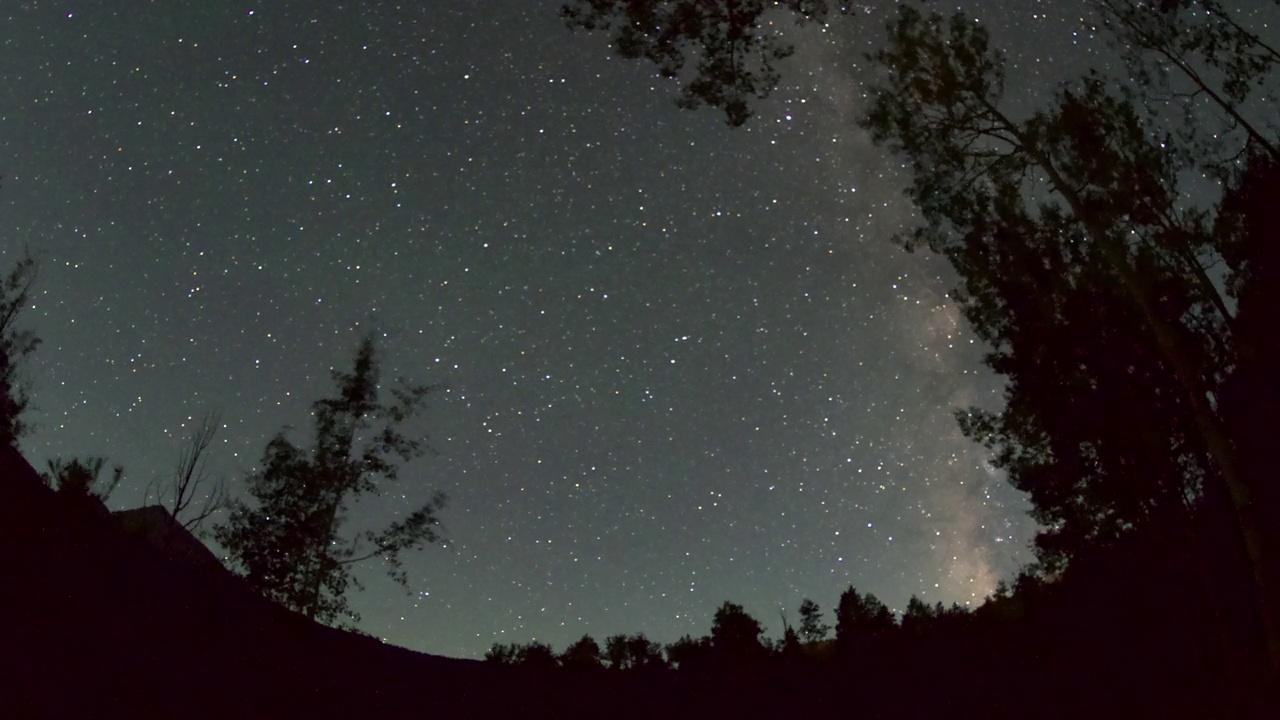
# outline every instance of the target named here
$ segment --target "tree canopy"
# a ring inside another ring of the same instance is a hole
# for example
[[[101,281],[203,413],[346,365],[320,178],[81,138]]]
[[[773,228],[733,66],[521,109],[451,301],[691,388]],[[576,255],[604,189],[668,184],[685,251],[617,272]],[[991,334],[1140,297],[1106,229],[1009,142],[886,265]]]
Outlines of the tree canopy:
[[[408,579],[400,564],[403,552],[439,540],[439,514],[447,500],[437,492],[418,508],[380,530],[368,530],[352,535],[342,534],[352,502],[363,495],[379,493],[382,485],[399,479],[399,462],[409,461],[427,452],[422,440],[406,436],[399,427],[420,409],[433,386],[404,384],[392,390],[393,403],[379,401],[380,375],[372,336],[360,341],[352,372],[332,371],[338,394],[315,402],[313,443],[309,448],[298,447],[281,432],[267,444],[261,467],[246,480],[254,506],[237,499],[230,501],[230,518],[214,532],[251,585],[277,601],[314,619],[329,623],[344,617],[359,619],[346,600],[348,586],[360,587],[350,567],[366,560],[382,558],[392,579],[407,588]]]
[[[38,347],[40,340],[32,331],[21,329],[19,322],[22,311],[30,305],[30,294],[39,269],[35,261],[28,253],[17,261],[9,272],[0,282],[0,444],[16,448],[21,437],[30,429],[22,415],[30,402],[27,389],[19,374],[21,362]]]
[[[60,458],[48,460],[47,470],[41,477],[52,488],[65,497],[79,499],[93,498],[100,502],[105,503],[123,479],[123,467],[119,465],[114,466],[109,476],[103,476],[102,471],[106,462],[104,457],[75,458],[66,461]]]
[[[830,630],[829,626],[823,622],[820,606],[808,597],[802,601],[799,611],[801,621],[799,634],[807,642],[813,642],[825,639]]]
[[[610,32],[617,53],[627,59],[643,58],[654,64],[662,76],[680,81],[679,106],[691,109],[705,105],[722,110],[730,127],[742,126],[753,114],[750,103],[768,97],[781,79],[776,64],[794,53],[794,46],[780,37],[770,19],[770,9],[787,9],[798,21],[821,20],[832,10],[827,0],[572,0],[562,6],[561,14],[571,28]],[[693,72],[685,71],[692,58]]]
[[[890,26],[890,46],[873,56],[886,71],[886,81],[872,88],[872,107],[862,121],[876,139],[912,163],[914,180],[908,192],[926,220],[907,240],[948,256],[962,281],[954,296],[977,333],[992,347],[986,362],[1009,380],[1002,411],[962,410],[961,429],[993,450],[1014,485],[1028,492],[1044,530],[1037,542],[1041,558],[1054,570],[1067,558],[1106,548],[1130,531],[1189,522],[1206,491],[1228,497],[1249,556],[1270,643],[1276,648],[1274,580],[1266,575],[1274,552],[1263,547],[1265,520],[1257,497],[1265,478],[1248,474],[1217,397],[1232,373],[1259,360],[1259,338],[1241,333],[1233,306],[1241,288],[1216,284],[1210,274],[1229,254],[1203,208],[1184,202],[1179,176],[1188,167],[1171,133],[1160,134],[1144,122],[1133,101],[1094,73],[1056,91],[1047,105],[1026,119],[1014,119],[1001,108],[1005,80],[1002,55],[991,49],[981,26],[958,14],[948,18],[904,6]]]

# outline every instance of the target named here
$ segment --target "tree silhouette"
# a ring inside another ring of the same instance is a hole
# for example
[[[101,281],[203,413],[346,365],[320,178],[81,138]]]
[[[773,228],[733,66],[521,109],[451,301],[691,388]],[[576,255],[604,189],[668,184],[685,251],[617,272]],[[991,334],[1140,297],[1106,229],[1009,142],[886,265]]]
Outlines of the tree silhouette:
[[[711,645],[720,662],[735,663],[761,661],[767,654],[767,649],[762,641],[763,629],[760,623],[740,605],[727,601],[716,610],[711,631]]]
[[[568,646],[560,656],[560,662],[563,667],[574,670],[588,670],[599,669],[603,667],[601,649],[597,642],[589,635],[585,635],[579,640]]]
[[[506,644],[494,643],[485,655],[485,660],[494,664],[517,666],[536,669],[544,671],[560,667],[560,660],[549,645],[536,640],[523,644],[516,643]]]
[[[656,669],[666,667],[666,662],[660,645],[651,641],[642,633],[630,635],[620,634],[609,637],[606,641],[604,656],[610,668],[616,670],[629,670]]]
[[[711,652],[711,637],[704,636],[696,639],[687,634],[667,646],[665,650],[667,661],[679,670],[686,671],[706,665]]]
[[[782,5],[799,20],[820,20],[826,17],[830,4],[824,0],[600,0],[572,0],[561,7],[561,14],[571,28],[611,32],[617,53],[627,59],[644,58],[653,63],[664,77],[683,80],[678,105],[691,109],[704,105],[724,110],[729,126],[742,126],[751,116],[750,101],[767,97],[780,80],[775,64],[795,51],[764,18],[769,9]],[[696,58],[696,68],[691,78],[684,70],[691,57]]]
[[[433,387],[409,384],[392,390],[393,404],[379,402],[379,370],[372,338],[367,336],[359,344],[352,373],[332,371],[338,394],[313,403],[315,422],[313,444],[308,450],[297,447],[281,432],[266,445],[261,469],[248,477],[248,491],[256,502],[254,508],[239,500],[231,500],[229,521],[215,529],[215,536],[231,555],[250,584],[269,597],[313,619],[330,623],[342,616],[358,619],[344,597],[349,586],[361,587],[350,571],[354,564],[381,557],[394,581],[407,588],[407,577],[401,566],[402,552],[438,540],[438,515],[446,500],[439,492],[415,511],[381,530],[343,537],[342,530],[349,504],[365,494],[379,494],[380,482],[393,482],[400,476],[397,460],[407,462],[426,451],[420,440],[407,438],[398,428],[420,408]]]
[[[30,293],[38,271],[37,265],[32,257],[28,254],[23,256],[0,282],[0,446],[18,447],[19,439],[30,429],[21,417],[29,404],[27,389],[18,376],[21,362],[38,347],[40,340],[33,332],[19,329],[20,314],[30,305]]]
[[[1275,554],[1266,550],[1256,480],[1243,472],[1225,421],[1214,401],[1231,368],[1257,354],[1250,342],[1241,342],[1231,304],[1209,275],[1223,255],[1202,210],[1182,204],[1178,178],[1186,166],[1163,146],[1176,140],[1147,128],[1130,100],[1110,93],[1101,79],[1092,75],[1057,92],[1049,108],[1017,121],[1001,109],[1004,78],[1001,55],[989,48],[986,31],[960,14],[948,19],[904,6],[890,26],[890,46],[874,56],[886,79],[872,89],[873,107],[862,121],[877,140],[907,158],[915,172],[910,192],[926,222],[911,235],[908,246],[925,245],[949,257],[964,283],[956,295],[975,330],[994,348],[987,364],[1011,379],[1003,412],[995,414],[972,411],[961,416],[964,431],[992,448],[1014,484],[1030,492],[1038,516],[1050,529],[1041,540],[1042,557],[1059,560],[1083,549],[1113,544],[1117,537],[1193,507],[1204,488],[1219,489],[1229,498],[1251,565],[1274,667],[1280,655],[1275,588],[1265,569]]]
[[[926,246],[949,257],[965,283],[956,292],[973,327],[995,348],[989,363],[1001,374],[1014,374],[1000,364],[1024,354],[1026,368],[1053,354],[1051,338],[1025,337],[1025,327],[1047,334],[1056,326],[1066,295],[1078,304],[1108,302],[1113,322],[1090,337],[1085,326],[1072,336],[1078,358],[1106,335],[1105,352],[1090,352],[1091,358],[1128,372],[1130,354],[1145,362],[1134,371],[1162,401],[1155,405],[1117,401],[1110,406],[1147,410],[1128,434],[1145,433],[1135,452],[1080,480],[1063,476],[1094,467],[1123,442],[1082,438],[1052,439],[1033,395],[1002,417],[976,412],[961,416],[969,434],[990,446],[1007,450],[1006,470],[1023,463],[1036,470],[1010,473],[1031,485],[1054,486],[1034,502],[1051,534],[1042,543],[1046,560],[1060,562],[1078,545],[1106,541],[1145,522],[1155,503],[1174,512],[1207,481],[1227,485],[1255,566],[1265,562],[1252,488],[1237,466],[1226,425],[1210,400],[1225,373],[1249,348],[1236,343],[1231,303],[1210,275],[1220,256],[1203,212],[1183,205],[1177,177],[1194,162],[1171,135],[1155,136],[1129,100],[1110,94],[1103,79],[1094,75],[1058,92],[1051,108],[1019,121],[1001,109],[1005,79],[1002,56],[990,48],[985,29],[960,14],[948,18],[904,5],[890,25],[890,46],[872,57],[886,77],[871,88],[872,110],[861,120],[877,141],[910,160],[915,178],[909,192],[926,220],[907,240],[908,247]],[[1118,37],[1200,79],[1197,91],[1211,90],[1186,59],[1194,54],[1225,74],[1221,110],[1248,94],[1250,73],[1270,70],[1275,51],[1225,14],[1193,24],[1196,32],[1179,35],[1185,2],[1172,2],[1157,13],[1146,4],[1095,0],[1094,4]],[[675,15],[682,3],[590,3],[597,16],[629,19],[629,33],[659,32],[683,39],[678,22],[654,23],[658,6]],[[1132,460],[1142,452],[1168,457],[1180,470],[1160,469],[1142,493],[1121,487],[1133,473]],[[1105,370],[1087,366],[1066,376],[1076,388],[1090,387]],[[1100,389],[1066,413],[1098,419]],[[1252,124],[1247,135],[1264,149],[1272,146]],[[1054,450],[1070,449],[1056,473],[1039,471],[1058,462]],[[1094,298],[1075,290],[1080,283],[1094,283]],[[1060,379],[1065,359],[1043,375]],[[1159,421],[1171,405],[1177,408],[1167,423]],[[1124,334],[1134,334],[1134,347],[1125,347]],[[1024,279],[1056,280],[1045,287]],[[603,27],[598,19],[582,26]]]
[[[910,598],[902,617],[901,626],[904,632],[914,636],[918,636],[926,634],[931,630],[940,608],[940,604],[937,610],[925,603],[913,594]]]
[[[1280,363],[1280,338],[1272,329],[1271,321],[1280,305],[1280,246],[1275,241],[1276,224],[1280,219],[1280,209],[1274,201],[1280,191],[1280,159],[1261,152],[1256,152],[1247,158],[1243,166],[1231,181],[1220,205],[1215,229],[1228,271],[1226,281],[1237,302],[1236,331],[1247,339],[1254,352],[1242,369],[1241,377],[1266,372]],[[1256,382],[1247,384],[1255,394],[1274,387],[1273,383]],[[1266,422],[1256,428],[1266,432]]]
[[[525,667],[543,670],[550,670],[559,666],[558,658],[550,646],[538,641],[533,641],[520,647],[517,657],[518,664]]]
[[[1240,138],[1280,160],[1280,149],[1247,107],[1254,96],[1261,94],[1272,70],[1280,63],[1280,52],[1260,36],[1243,26],[1229,7],[1217,0],[1168,0],[1157,7],[1150,3],[1127,0],[1088,0],[1100,15],[1102,27],[1112,35],[1133,79],[1142,90],[1141,97],[1154,116],[1168,116],[1171,103],[1181,108],[1180,138],[1200,157],[1208,170],[1216,171],[1223,158],[1238,157],[1242,143],[1233,148],[1223,144]]]
[[[841,595],[836,613],[836,643],[842,652],[861,650],[870,642],[877,642],[891,635],[897,626],[892,612],[870,592],[863,596],[853,586],[849,586]]]
[[[154,494],[180,527],[193,534],[199,531],[207,519],[227,505],[229,499],[224,481],[210,479],[207,472],[207,453],[220,425],[219,416],[215,413],[204,415],[189,437],[171,474],[153,481],[146,491],[148,497]],[[201,495],[204,499],[199,505],[193,505]]]
[[[783,636],[776,641],[775,650],[783,656],[789,658],[798,656],[802,650],[802,645],[800,636],[794,628],[788,624],[784,628]]]
[[[1227,280],[1238,300],[1235,330],[1254,351],[1242,359],[1219,393],[1221,410],[1232,428],[1236,449],[1251,483],[1252,497],[1261,518],[1262,543],[1272,559],[1280,555],[1280,484],[1275,483],[1274,418],[1280,417],[1280,386],[1275,381],[1276,369],[1280,367],[1280,340],[1273,327],[1280,305],[1280,244],[1276,243],[1280,209],[1276,202],[1280,188],[1280,161],[1267,153],[1255,150],[1230,184],[1219,209],[1217,232],[1223,244],[1225,260],[1230,270]],[[1269,616],[1271,623],[1268,649],[1271,655],[1273,681],[1280,680],[1280,638],[1276,638],[1276,624],[1280,624],[1280,566],[1274,562],[1253,570],[1268,573],[1262,580],[1264,622]]]
[[[805,642],[813,642],[825,639],[830,630],[829,626],[822,621],[822,613],[818,604],[806,597],[800,605],[799,612],[801,620],[799,633]]]
[[[520,653],[522,646],[515,643],[508,644],[494,643],[486,653],[484,659],[488,662],[503,665],[514,665],[519,663]]]
[[[115,465],[109,477],[103,476],[102,472],[106,459],[102,457],[89,457],[84,459],[74,458],[65,461],[60,458],[48,460],[47,472],[42,475],[42,479],[62,496],[74,499],[93,498],[100,502],[105,503],[123,479],[123,466]]]

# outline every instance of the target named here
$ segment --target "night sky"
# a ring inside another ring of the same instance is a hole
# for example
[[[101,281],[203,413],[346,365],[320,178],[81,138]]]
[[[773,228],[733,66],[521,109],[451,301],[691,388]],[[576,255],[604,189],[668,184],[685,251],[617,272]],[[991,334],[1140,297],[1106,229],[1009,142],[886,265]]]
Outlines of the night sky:
[[[675,89],[645,64],[611,58],[607,36],[568,32],[557,14],[559,0],[435,0],[431,2],[8,2],[3,9],[0,109],[0,267],[9,268],[26,245],[42,263],[33,306],[24,317],[45,342],[27,367],[39,427],[22,448],[37,467],[54,455],[105,455],[127,469],[112,508],[141,505],[148,481],[172,467],[194,420],[220,410],[224,424],[209,462],[239,492],[270,436],[288,424],[308,443],[310,402],[331,392],[330,368],[348,369],[361,333],[377,331],[386,376],[447,385],[414,430],[429,433],[439,456],[417,460],[385,496],[358,504],[352,530],[384,524],[441,489],[451,497],[443,516],[448,542],[410,555],[411,596],[369,565],[360,573],[369,589],[353,597],[363,630],[397,644],[442,655],[480,657],[492,643],[542,640],[560,649],[579,636],[642,632],[661,642],[707,632],[720,602],[739,601],[777,637],[780,613],[810,596],[828,612],[850,583],[900,611],[913,592],[928,601],[978,602],[1031,557],[1027,505],[955,426],[953,408],[999,402],[1000,382],[981,366],[982,349],[945,295],[953,280],[941,258],[903,252],[890,238],[912,222],[902,169],[855,126],[869,69],[860,55],[879,44],[892,2],[867,2],[863,14],[829,29],[783,27],[800,48],[782,67],[785,82],[745,129],[729,130],[718,112],[675,109]],[[964,3],[1011,53],[1010,92],[1027,96],[1096,63],[1106,44],[1082,31],[1080,4],[1010,0]]]

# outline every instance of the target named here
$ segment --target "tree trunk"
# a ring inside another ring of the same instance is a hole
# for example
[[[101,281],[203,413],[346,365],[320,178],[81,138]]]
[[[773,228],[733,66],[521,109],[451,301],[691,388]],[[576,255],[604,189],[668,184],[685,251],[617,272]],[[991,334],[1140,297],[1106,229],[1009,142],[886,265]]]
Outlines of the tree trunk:
[[[1105,229],[1091,222],[1079,196],[1058,172],[1052,160],[1024,141],[1024,146],[1032,158],[1047,174],[1053,187],[1067,202],[1076,218],[1081,221],[1093,242],[1101,249],[1120,277],[1128,294],[1147,322],[1164,357],[1170,364],[1190,408],[1198,432],[1212,458],[1229,495],[1236,522],[1247,552],[1257,596],[1257,609],[1262,626],[1272,679],[1280,679],[1280,625],[1275,614],[1278,603],[1268,567],[1269,554],[1265,545],[1262,520],[1249,483],[1240,469],[1233,444],[1222,420],[1210,405],[1208,398],[1210,391],[1196,371],[1176,328],[1158,313],[1148,284],[1133,268],[1124,249],[1107,236]]]

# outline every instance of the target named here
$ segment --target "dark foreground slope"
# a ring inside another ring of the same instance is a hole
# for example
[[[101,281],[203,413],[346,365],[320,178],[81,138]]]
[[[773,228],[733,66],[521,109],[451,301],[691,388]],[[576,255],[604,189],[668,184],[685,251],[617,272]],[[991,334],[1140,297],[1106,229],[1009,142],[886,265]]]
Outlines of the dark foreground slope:
[[[94,502],[70,503],[43,485],[30,465],[17,452],[0,451],[0,669],[0,717],[74,718],[115,717],[146,718],[362,718],[428,717],[438,718],[586,716],[629,695],[622,707],[644,714],[656,709],[657,694],[616,687],[566,688],[564,678],[540,678],[471,660],[448,659],[409,651],[366,637],[317,625],[256,595],[238,578],[219,567],[171,560],[143,539],[121,533],[119,523]]]
[[[941,618],[928,627],[903,627],[884,637],[867,636],[825,659],[806,653],[768,657],[713,655],[680,670],[580,671],[512,667],[426,655],[312,623],[261,598],[190,537],[158,544],[154,529],[168,517],[147,509],[113,517],[96,501],[73,501],[48,489],[20,455],[0,448],[0,718],[440,718],[780,718],[979,717],[983,718],[1174,717],[1277,717],[1265,677],[1256,676],[1257,632],[1250,618],[1246,589],[1234,588],[1230,543],[1212,540],[1212,527],[1201,528],[1201,563],[1193,551],[1166,552],[1161,538],[1117,550],[1050,585],[1032,585],[952,621]]]

